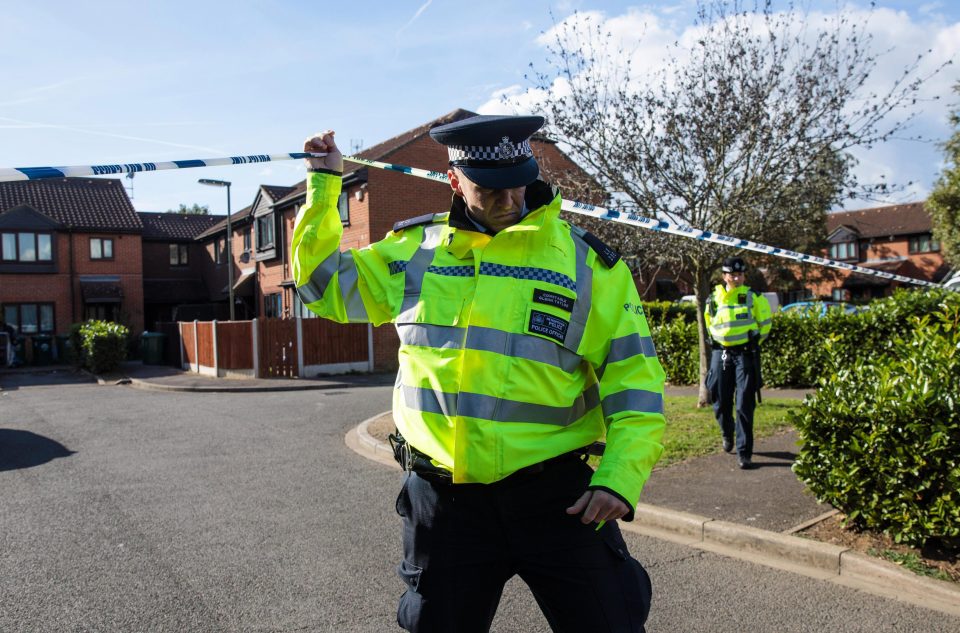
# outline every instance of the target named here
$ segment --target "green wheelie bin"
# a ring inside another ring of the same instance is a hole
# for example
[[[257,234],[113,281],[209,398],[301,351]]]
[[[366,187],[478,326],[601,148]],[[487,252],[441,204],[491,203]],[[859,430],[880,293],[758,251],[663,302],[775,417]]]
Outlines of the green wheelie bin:
[[[141,336],[141,358],[144,365],[160,365],[164,364],[164,348],[166,335],[162,333],[150,332],[144,332]]]

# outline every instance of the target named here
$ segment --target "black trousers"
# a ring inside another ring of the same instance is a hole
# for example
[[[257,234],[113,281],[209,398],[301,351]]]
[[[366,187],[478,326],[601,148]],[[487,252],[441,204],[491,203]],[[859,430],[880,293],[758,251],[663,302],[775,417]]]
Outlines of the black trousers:
[[[736,450],[740,457],[752,457],[753,449],[753,427],[756,402],[756,376],[754,354],[743,351],[733,352],[727,350],[727,361],[723,361],[723,350],[714,349],[711,356],[710,375],[713,385],[707,384],[712,390],[713,409],[722,434],[732,438],[736,429]],[[736,416],[734,419],[734,392],[736,396]]]
[[[407,473],[395,507],[403,520],[404,558],[397,570],[406,587],[398,608],[398,625],[413,633],[486,633],[490,628],[506,581],[518,574],[529,587],[555,633],[642,633],[649,610],[652,591],[648,573],[629,554],[615,521],[598,530],[564,511],[587,489],[592,471],[581,459],[572,458],[549,463],[541,473],[520,473],[493,484],[457,484],[433,483],[414,473]]]

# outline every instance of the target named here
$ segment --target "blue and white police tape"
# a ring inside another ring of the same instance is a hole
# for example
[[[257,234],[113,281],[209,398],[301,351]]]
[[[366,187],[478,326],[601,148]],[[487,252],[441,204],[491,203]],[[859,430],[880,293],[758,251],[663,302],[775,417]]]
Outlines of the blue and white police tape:
[[[604,220],[617,222],[642,228],[761,253],[805,263],[810,263],[875,277],[928,287],[944,287],[936,283],[863,267],[814,255],[809,255],[681,225],[664,220],[659,220],[592,205],[577,201],[563,200],[562,210]],[[94,175],[110,175],[190,168],[272,162],[325,156],[325,154],[299,152],[282,154],[269,154],[160,162],[44,167],[0,168],[0,182]],[[364,165],[446,183],[446,173],[348,156],[343,156],[344,160]]]
[[[0,182],[83,176],[92,175],[96,176],[146,172],[165,170],[271,162],[304,158],[312,155],[307,153],[289,153],[287,154],[269,154],[160,162],[46,167],[0,168]]]
[[[730,247],[753,251],[805,263],[810,263],[911,284],[932,287],[943,287],[941,284],[866,268],[818,256],[804,254],[785,249],[768,246],[744,239],[736,238],[673,223],[592,205],[577,201],[563,200],[562,209],[569,212],[626,224],[647,229],[720,244]],[[445,173],[345,156],[345,160],[383,169],[387,169],[442,182],[448,182]]]

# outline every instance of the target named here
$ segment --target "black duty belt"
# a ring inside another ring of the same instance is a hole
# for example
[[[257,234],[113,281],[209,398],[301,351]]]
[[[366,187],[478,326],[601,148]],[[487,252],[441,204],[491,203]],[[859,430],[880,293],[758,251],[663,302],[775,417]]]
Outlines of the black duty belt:
[[[753,351],[753,346],[749,343],[733,346],[725,347],[714,342],[712,349],[718,351],[726,351],[727,353],[737,355]]]
[[[433,464],[430,457],[408,444],[398,433],[389,437],[394,450],[395,457],[404,469],[415,473],[422,478],[433,483],[446,484],[453,484],[451,472]],[[554,465],[575,459],[585,459],[591,455],[602,455],[605,445],[599,441],[589,445],[522,468],[509,475],[506,479],[514,479],[537,474]]]

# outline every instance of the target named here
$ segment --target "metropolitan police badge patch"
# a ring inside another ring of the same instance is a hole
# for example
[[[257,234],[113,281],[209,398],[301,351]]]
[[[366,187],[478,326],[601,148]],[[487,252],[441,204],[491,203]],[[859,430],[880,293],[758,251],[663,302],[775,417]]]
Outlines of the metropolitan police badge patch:
[[[569,322],[556,316],[535,310],[531,310],[528,326],[528,331],[551,338],[561,344],[564,342],[569,324]]]

